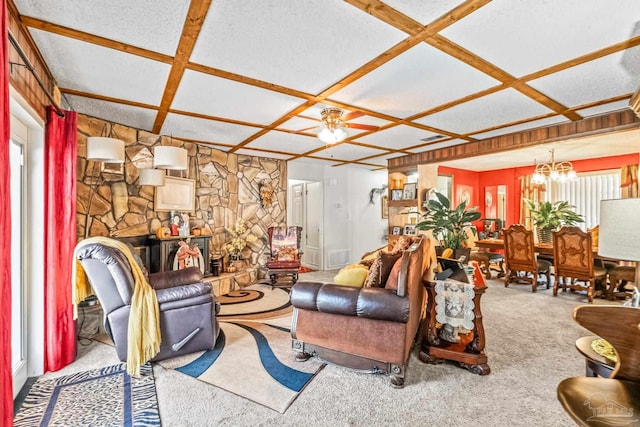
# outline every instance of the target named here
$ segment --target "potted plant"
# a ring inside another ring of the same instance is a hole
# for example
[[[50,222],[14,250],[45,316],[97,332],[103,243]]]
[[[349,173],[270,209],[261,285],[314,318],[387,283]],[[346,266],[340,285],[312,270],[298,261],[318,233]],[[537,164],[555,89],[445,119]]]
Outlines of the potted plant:
[[[468,207],[466,201],[461,202],[458,206],[452,209],[449,199],[445,196],[437,192],[434,192],[436,199],[431,199],[424,202],[424,207],[428,210],[422,215],[421,220],[415,227],[420,230],[432,230],[434,238],[438,239],[442,247],[454,250],[454,257],[459,258],[460,249],[466,248],[466,255],[468,260],[469,255],[469,251],[467,243],[467,232],[470,228],[475,235],[475,228],[472,227],[472,222],[480,219],[481,215],[477,210],[478,206]]]
[[[552,232],[563,226],[574,226],[585,221],[583,216],[574,211],[574,206],[569,205],[568,201],[546,202],[540,202],[536,205],[532,200],[524,199],[526,205],[530,212],[530,217],[533,223],[536,227],[539,242],[544,243],[552,243]]]

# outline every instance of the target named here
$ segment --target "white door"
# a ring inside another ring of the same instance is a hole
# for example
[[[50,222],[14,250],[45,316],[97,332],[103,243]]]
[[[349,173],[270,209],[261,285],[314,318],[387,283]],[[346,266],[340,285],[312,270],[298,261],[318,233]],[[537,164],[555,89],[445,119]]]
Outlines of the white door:
[[[292,197],[291,200],[291,221],[288,225],[295,226],[303,227],[301,240],[300,250],[304,255],[306,243],[304,211],[304,201],[305,183],[300,183],[291,186]]]
[[[323,207],[322,198],[322,190],[319,182],[308,182],[306,185],[305,203],[306,209],[304,209],[305,215],[305,223],[303,233],[306,238],[306,243],[304,253],[302,260],[303,265],[313,269],[319,270],[323,268],[322,257],[322,242],[321,238],[322,234],[322,211]]]
[[[11,208],[11,293],[12,297],[11,314],[12,335],[11,340],[11,355],[13,379],[13,394],[14,399],[26,381],[27,377],[27,364],[26,333],[27,329],[25,299],[25,282],[23,272],[24,248],[22,243],[25,239],[23,223],[24,213],[23,145],[27,139],[27,127],[12,116],[11,125],[10,158],[10,186]]]

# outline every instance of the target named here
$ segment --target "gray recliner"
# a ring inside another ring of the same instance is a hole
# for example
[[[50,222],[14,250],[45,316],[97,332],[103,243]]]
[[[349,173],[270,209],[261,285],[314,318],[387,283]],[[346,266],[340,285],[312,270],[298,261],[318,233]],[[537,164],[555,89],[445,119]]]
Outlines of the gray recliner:
[[[211,284],[202,281],[202,274],[196,266],[181,270],[150,274],[149,282],[156,292],[159,307],[161,336],[162,341],[159,353],[151,360],[155,361],[213,348],[219,333],[219,325],[215,317],[220,307],[213,296]],[[96,243],[86,245],[76,254],[103,309],[105,329],[113,341],[120,361],[127,361],[127,339],[128,325],[134,281],[130,265],[125,256],[120,250]]]

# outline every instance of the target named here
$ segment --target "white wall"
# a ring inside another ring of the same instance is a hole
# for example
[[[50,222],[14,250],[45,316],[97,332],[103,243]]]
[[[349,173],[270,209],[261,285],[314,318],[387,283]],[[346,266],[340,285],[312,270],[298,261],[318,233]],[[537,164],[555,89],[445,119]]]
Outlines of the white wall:
[[[386,243],[383,238],[387,225],[387,220],[381,218],[381,202],[379,196],[375,201],[374,205],[369,204],[369,193],[372,188],[379,187],[387,182],[387,175],[386,171],[373,172],[365,169],[346,166],[336,167],[297,160],[288,163],[288,179],[299,180],[319,181],[323,183],[324,197],[323,220],[323,233],[325,269],[329,264],[329,254],[333,251],[349,250],[350,254],[347,264],[358,261],[363,253],[378,248]]]

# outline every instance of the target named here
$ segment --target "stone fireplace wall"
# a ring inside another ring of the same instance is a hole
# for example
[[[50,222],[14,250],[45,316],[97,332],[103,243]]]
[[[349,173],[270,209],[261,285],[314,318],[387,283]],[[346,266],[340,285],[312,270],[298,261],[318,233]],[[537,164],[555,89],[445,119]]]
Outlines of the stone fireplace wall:
[[[227,229],[232,227],[239,218],[258,239],[243,250],[243,256],[253,263],[265,264],[269,256],[267,227],[286,224],[286,161],[259,157],[233,154],[205,146],[147,132],[79,114],[78,119],[77,200],[77,237],[80,241],[85,235],[85,226],[89,217],[89,236],[133,237],[154,234],[158,228],[169,226],[170,212],[155,212],[154,207],[154,187],[138,185],[139,169],[152,167],[153,147],[157,145],[173,145],[187,149],[189,157],[189,168],[180,175],[178,171],[171,172],[175,176],[194,179],[196,184],[195,211],[190,213],[190,227],[200,227],[203,234],[211,235],[210,255],[225,255],[223,245],[230,239]],[[108,132],[111,126],[116,137],[125,141],[126,160],[123,165],[97,163],[86,159],[86,141],[88,136],[100,136]],[[262,206],[259,190],[266,186],[274,189],[271,204]],[[90,216],[86,215],[90,204]]]

